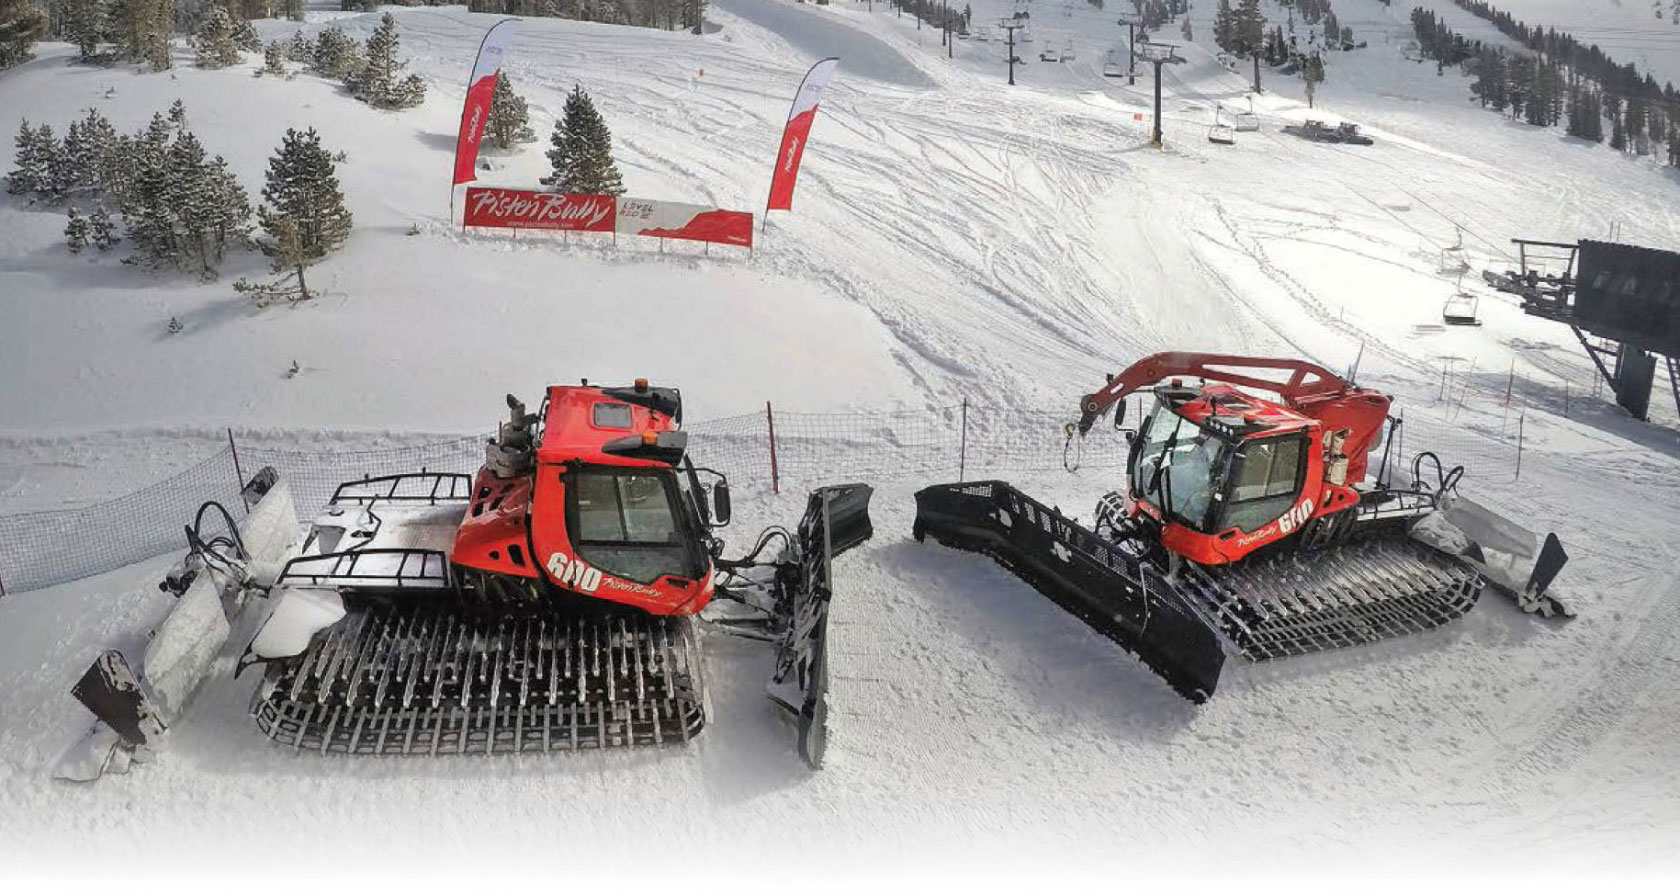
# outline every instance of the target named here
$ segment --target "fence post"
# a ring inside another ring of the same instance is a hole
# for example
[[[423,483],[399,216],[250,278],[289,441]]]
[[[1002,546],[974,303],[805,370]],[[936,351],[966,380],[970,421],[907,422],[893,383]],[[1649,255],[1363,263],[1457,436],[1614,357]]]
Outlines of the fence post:
[[[1524,442],[1524,425],[1526,414],[1526,409],[1519,416],[1519,425],[1515,479],[1520,481],[1520,477]]]
[[[771,473],[773,494],[779,495],[779,473],[773,413],[771,402],[766,401],[766,416],[769,440],[770,469]]]
[[[245,510],[248,514],[250,507],[245,495],[245,484],[247,479],[243,475],[235,440],[230,426],[227,430],[227,436],[236,475],[236,487]]]
[[[961,429],[959,463],[959,483],[966,481],[966,452],[967,418],[968,401],[964,396],[961,407]]]
[[[1508,407],[1511,401],[1513,385],[1514,385],[1514,359],[1513,357],[1508,375],[1507,391],[1506,391],[1504,402]]]
[[[1564,414],[1566,418],[1570,418],[1570,383],[1565,379],[1565,391]]]

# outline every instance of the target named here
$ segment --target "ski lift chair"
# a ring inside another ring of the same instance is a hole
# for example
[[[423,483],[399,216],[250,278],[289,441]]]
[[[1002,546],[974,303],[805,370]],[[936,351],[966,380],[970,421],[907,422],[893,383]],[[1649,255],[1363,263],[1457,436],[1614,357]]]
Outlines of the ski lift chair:
[[[1046,47],[1040,54],[1040,62],[1057,62],[1061,61],[1061,56],[1060,51],[1052,47]]]
[[[1127,57],[1116,48],[1108,51],[1103,67],[1103,76],[1113,78],[1120,78],[1127,77],[1129,72],[1129,65]]]
[[[1234,145],[1236,141],[1235,136],[1235,131],[1232,126],[1223,124],[1214,124],[1209,129],[1207,138],[1210,143],[1221,145]]]
[[[1479,296],[1464,292],[1460,292],[1447,299],[1442,314],[1443,322],[1451,326],[1481,326],[1482,322],[1478,319]]]
[[[1234,129],[1238,132],[1256,132],[1260,130],[1260,123],[1257,115],[1252,112],[1240,112],[1235,115],[1235,124]]]

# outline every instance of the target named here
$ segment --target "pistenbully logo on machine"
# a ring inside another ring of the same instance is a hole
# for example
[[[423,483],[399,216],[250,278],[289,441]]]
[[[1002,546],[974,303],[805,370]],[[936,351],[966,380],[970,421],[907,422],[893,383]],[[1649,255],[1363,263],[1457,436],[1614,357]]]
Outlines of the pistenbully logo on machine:
[[[1288,511],[1275,522],[1267,524],[1258,530],[1237,539],[1237,546],[1245,546],[1263,540],[1269,539],[1274,533],[1274,524],[1278,533],[1287,534],[1297,529],[1311,517],[1315,507],[1312,499],[1308,498]]]

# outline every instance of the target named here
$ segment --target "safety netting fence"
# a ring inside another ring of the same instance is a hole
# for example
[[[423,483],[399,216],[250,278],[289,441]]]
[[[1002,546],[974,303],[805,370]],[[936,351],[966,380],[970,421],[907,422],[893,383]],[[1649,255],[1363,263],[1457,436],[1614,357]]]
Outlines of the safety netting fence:
[[[1105,419],[1084,438],[1067,439],[1068,413],[982,406],[966,402],[922,409],[816,413],[783,412],[768,404],[763,411],[688,424],[694,464],[724,473],[739,490],[776,492],[847,481],[922,481],[933,483],[1080,468],[1123,468],[1128,450],[1124,434]],[[376,449],[283,449],[231,440],[228,446],[191,467],[131,493],[89,505],[0,516],[0,594],[36,589],[106,572],[185,548],[183,529],[204,502],[215,500],[238,514],[241,484],[264,466],[272,466],[286,478],[303,517],[317,513],[341,482],[413,471],[472,472],[482,463],[485,436],[471,435]],[[1436,407],[1411,412],[1396,433],[1390,459],[1395,483],[1409,483],[1413,457],[1424,450],[1437,453],[1447,468],[1464,464],[1467,477],[1509,478],[1520,473],[1521,424],[1520,417],[1454,419]],[[1134,401],[1125,425],[1136,425],[1142,405]],[[1383,454],[1381,446],[1372,457],[1373,469]]]

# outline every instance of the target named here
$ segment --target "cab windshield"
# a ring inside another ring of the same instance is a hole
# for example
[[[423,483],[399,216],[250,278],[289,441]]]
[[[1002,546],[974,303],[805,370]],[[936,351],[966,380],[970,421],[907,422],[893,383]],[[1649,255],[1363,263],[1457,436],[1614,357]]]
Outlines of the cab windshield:
[[[698,548],[686,534],[687,525],[679,513],[676,476],[668,470],[578,469],[569,486],[571,517],[567,520],[579,558],[612,575],[647,584],[664,575],[695,578],[701,574]]]
[[[1225,442],[1175,413],[1164,403],[1158,402],[1140,430],[1131,460],[1130,485],[1133,495],[1147,500],[1181,523],[1205,531],[1217,479],[1224,469],[1228,448]]]

